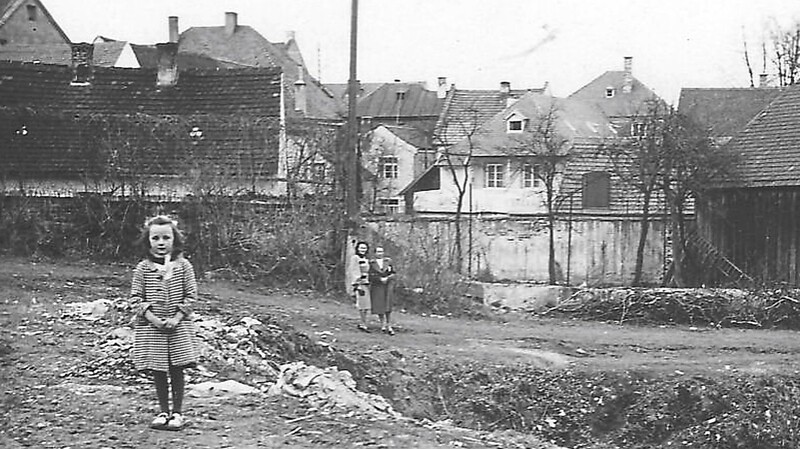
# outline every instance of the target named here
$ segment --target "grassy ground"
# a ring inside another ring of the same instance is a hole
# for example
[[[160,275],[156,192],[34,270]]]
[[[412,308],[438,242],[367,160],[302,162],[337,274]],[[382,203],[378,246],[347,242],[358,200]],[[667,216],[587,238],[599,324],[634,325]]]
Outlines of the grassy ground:
[[[309,293],[287,293],[267,290],[255,285],[226,281],[201,281],[201,310],[230,318],[264,315],[276,317],[317,341],[325,341],[339,351],[342,368],[351,369],[363,390],[385,394],[404,415],[417,419],[380,419],[351,411],[319,410],[306,401],[289,397],[188,398],[186,407],[190,425],[180,433],[153,431],[147,426],[156,409],[153,388],[143,380],[111,374],[100,378],[83,369],[98,358],[97,344],[125,322],[125,317],[115,316],[96,321],[72,319],[64,314],[70,303],[126,297],[130,276],[129,267],[72,263],[32,262],[16,259],[0,261],[0,384],[0,447],[96,448],[188,447],[296,447],[300,448],[379,447],[425,448],[452,447],[484,448],[551,447],[530,436],[503,429],[501,424],[480,426],[480,431],[431,424],[429,419],[451,418],[459,423],[451,390],[433,388],[425,382],[432,372],[474,365],[490,370],[509,368],[590,376],[634,372],[677,383],[698,378],[722,381],[736,375],[758,376],[795,375],[800,369],[800,343],[795,332],[677,327],[623,327],[612,324],[538,318],[509,314],[485,321],[395,313],[397,335],[358,332],[355,309],[346,300]],[[554,426],[552,418],[541,416],[543,427]]]

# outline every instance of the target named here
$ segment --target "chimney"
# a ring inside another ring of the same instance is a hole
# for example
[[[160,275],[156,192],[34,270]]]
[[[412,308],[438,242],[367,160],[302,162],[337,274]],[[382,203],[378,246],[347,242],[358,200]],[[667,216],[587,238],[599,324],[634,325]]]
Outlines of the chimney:
[[[225,32],[226,36],[231,37],[235,32],[238,25],[237,13],[233,12],[225,12]]]
[[[72,83],[77,84],[87,84],[90,82],[93,72],[93,44],[87,43],[75,43],[71,44],[71,64],[73,71],[73,78]]]
[[[763,73],[759,75],[759,88],[764,88],[769,87],[768,84],[768,74],[764,73]]]
[[[447,93],[448,91],[447,82],[447,78],[445,77],[438,77],[437,80],[438,87],[437,88],[437,98],[442,99],[446,98]]]
[[[505,94],[509,94],[511,90],[511,86],[510,82],[506,81],[502,81],[501,83],[500,81],[500,93]]]
[[[175,42],[170,42],[168,43],[160,43],[156,44],[158,57],[157,65],[158,69],[157,74],[157,86],[174,86],[178,80],[177,57],[178,44]]]
[[[296,33],[294,30],[290,30],[286,32],[286,43],[290,42],[291,41],[296,40]]]
[[[179,35],[178,16],[169,16],[168,21],[169,38],[168,42],[177,43],[179,39]]]
[[[632,64],[633,57],[629,56],[625,56],[624,59],[624,77],[622,89],[623,93],[631,93],[633,85]]]
[[[303,114],[307,114],[307,100],[306,83],[304,80],[304,68],[302,65],[298,65],[298,78],[294,85],[294,92],[295,96],[294,101],[294,110]]]

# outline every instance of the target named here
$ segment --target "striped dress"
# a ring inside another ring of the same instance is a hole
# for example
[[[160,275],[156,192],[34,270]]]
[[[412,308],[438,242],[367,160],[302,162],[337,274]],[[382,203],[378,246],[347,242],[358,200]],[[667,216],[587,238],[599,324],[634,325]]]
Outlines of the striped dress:
[[[138,263],[133,274],[130,299],[135,311],[133,362],[138,370],[168,371],[170,366],[187,366],[196,363],[200,359],[196,341],[196,329],[191,318],[190,302],[197,300],[197,287],[194,270],[190,262],[182,257],[177,257],[166,270],[163,265],[159,265],[150,260],[144,260]],[[150,310],[161,319],[173,317],[178,311],[182,311],[185,317],[174,330],[156,329],[145,317],[146,310]]]

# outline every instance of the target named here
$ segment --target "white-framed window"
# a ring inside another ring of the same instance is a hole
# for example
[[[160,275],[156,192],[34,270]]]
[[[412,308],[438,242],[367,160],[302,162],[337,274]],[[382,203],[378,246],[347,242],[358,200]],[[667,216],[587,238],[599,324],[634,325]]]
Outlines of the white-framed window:
[[[634,137],[644,137],[646,134],[646,125],[640,122],[636,122],[632,124],[631,129],[631,135]]]
[[[508,120],[507,125],[507,130],[509,133],[522,132],[524,129],[524,120],[520,118],[516,117]]]
[[[396,198],[382,198],[378,200],[384,212],[388,214],[396,214],[400,212],[400,200]]]
[[[605,93],[606,98],[613,98],[615,95],[615,88],[611,87],[607,87]]]
[[[541,173],[542,167],[538,164],[524,164],[522,172],[523,176],[523,188],[536,188],[541,187],[542,182],[541,177]]]
[[[380,167],[381,173],[383,178],[388,179],[394,179],[398,178],[398,160],[397,156],[382,156],[380,159]]]
[[[505,186],[504,180],[505,170],[505,165],[499,164],[487,164],[485,167],[485,183],[487,188],[501,188]]]

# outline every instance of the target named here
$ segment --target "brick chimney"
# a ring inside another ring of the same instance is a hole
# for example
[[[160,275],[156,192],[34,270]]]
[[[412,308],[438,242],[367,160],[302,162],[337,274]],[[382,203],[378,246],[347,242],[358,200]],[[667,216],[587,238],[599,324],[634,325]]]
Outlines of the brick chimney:
[[[168,21],[169,38],[168,42],[177,43],[179,40],[179,31],[178,20],[179,20],[177,16],[169,16]]]
[[[768,74],[764,73],[763,73],[759,75],[759,88],[764,88],[769,87],[768,84]]]
[[[294,85],[294,110],[303,114],[307,114],[307,98],[306,83],[304,79],[304,68],[302,65],[298,65],[298,78]]]
[[[94,47],[92,43],[75,43],[71,44],[71,65],[73,72],[72,84],[88,84],[91,80],[93,73],[93,53]]]
[[[500,82],[500,93],[505,94],[509,94],[511,91],[511,83],[507,81],[504,81]]]
[[[446,98],[447,93],[448,91],[447,82],[447,78],[445,77],[438,77],[437,80],[437,98],[442,99]]]
[[[233,36],[235,32],[238,25],[238,18],[237,13],[233,12],[225,12],[225,35],[229,37]]]
[[[177,58],[178,42],[169,42],[167,43],[160,43],[156,44],[158,57],[157,64],[158,69],[157,74],[157,86],[174,86],[178,80]]]
[[[627,55],[624,59],[624,74],[622,90],[623,93],[631,93],[633,85],[633,81],[632,68],[633,57]]]

